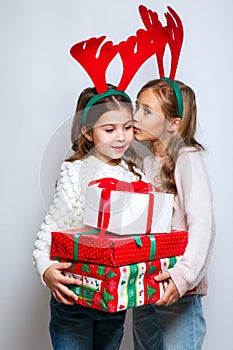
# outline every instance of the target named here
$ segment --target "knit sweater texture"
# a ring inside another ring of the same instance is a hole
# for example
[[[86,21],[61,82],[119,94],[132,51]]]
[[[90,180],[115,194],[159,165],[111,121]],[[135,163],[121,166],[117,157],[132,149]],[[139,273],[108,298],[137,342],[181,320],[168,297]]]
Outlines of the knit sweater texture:
[[[59,179],[58,179],[53,201],[46,215],[38,233],[33,254],[34,263],[38,273],[43,281],[43,274],[54,261],[50,260],[51,234],[52,231],[74,228],[80,228],[85,227],[83,220],[85,197],[86,190],[90,181],[106,177],[111,177],[120,180],[130,182],[138,180],[137,176],[128,170],[128,166],[123,159],[119,165],[114,166],[104,163],[94,156],[90,156],[84,160],[79,160],[72,162],[63,162],[61,167]],[[142,180],[146,180],[143,174],[138,168],[137,171],[142,176]]]

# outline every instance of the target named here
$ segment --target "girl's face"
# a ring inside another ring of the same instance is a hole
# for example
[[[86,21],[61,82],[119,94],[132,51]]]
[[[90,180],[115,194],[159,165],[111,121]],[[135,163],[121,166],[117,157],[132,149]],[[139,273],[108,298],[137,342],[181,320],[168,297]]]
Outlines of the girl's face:
[[[151,141],[153,142],[159,140],[162,142],[166,140],[169,136],[168,127],[168,122],[159,104],[159,102],[156,96],[151,89],[148,88],[141,93],[138,97],[136,103],[136,107],[134,115],[134,128],[135,138],[139,141]]]
[[[134,136],[133,131],[133,120],[132,113],[128,109],[124,108],[120,108],[119,110],[114,110],[106,112],[102,115],[94,125],[92,131],[86,133],[86,137],[89,137],[89,140],[93,141],[94,145],[94,155],[98,158],[104,162],[115,164],[115,161],[120,159],[129,147],[130,146]]]

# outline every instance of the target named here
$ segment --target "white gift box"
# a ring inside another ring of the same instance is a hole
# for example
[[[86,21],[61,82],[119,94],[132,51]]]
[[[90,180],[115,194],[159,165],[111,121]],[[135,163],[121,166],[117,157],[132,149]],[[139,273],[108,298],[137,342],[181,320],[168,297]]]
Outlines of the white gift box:
[[[109,201],[109,211],[110,213],[107,227],[104,226],[108,231],[121,235],[134,235],[148,233],[167,233],[171,232],[171,224],[174,198],[173,194],[158,192],[141,193],[112,190],[109,194],[109,200],[105,201],[105,206]],[[97,186],[99,185],[92,185],[87,188],[84,215],[84,224],[98,228],[103,228],[103,221],[106,214],[104,209],[101,209],[101,203],[104,202],[102,198],[104,189]]]

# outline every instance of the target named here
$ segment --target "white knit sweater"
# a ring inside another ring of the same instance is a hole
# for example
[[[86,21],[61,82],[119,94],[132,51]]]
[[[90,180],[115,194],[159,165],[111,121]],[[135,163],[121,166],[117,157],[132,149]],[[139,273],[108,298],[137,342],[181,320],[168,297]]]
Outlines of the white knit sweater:
[[[33,254],[34,262],[38,273],[41,277],[43,282],[43,275],[46,270],[54,261],[50,261],[51,231],[73,228],[81,228],[85,226],[83,223],[83,217],[86,189],[90,181],[106,177],[110,177],[129,182],[137,180],[136,176],[128,170],[128,166],[124,160],[118,166],[112,166],[105,163],[93,156],[90,156],[83,161],[79,160],[72,162],[63,162],[61,167],[60,176],[58,180],[56,190],[53,201],[37,235],[37,239],[35,243],[35,247]],[[142,180],[146,180],[144,176],[138,168],[136,171],[142,175]]]
[[[175,179],[178,193],[175,198],[175,202],[172,223],[172,229],[177,230],[188,230],[189,234],[188,243],[184,256],[176,264],[173,268],[169,269],[170,274],[181,296],[187,291],[196,287],[196,293],[203,294],[207,294],[207,283],[206,274],[211,253],[215,234],[215,229],[212,205],[212,195],[208,178],[200,152],[190,148],[183,148],[178,157],[175,168]],[[160,181],[159,174],[163,159],[156,157],[150,155],[144,159],[144,169],[148,181],[153,183],[159,187]]]

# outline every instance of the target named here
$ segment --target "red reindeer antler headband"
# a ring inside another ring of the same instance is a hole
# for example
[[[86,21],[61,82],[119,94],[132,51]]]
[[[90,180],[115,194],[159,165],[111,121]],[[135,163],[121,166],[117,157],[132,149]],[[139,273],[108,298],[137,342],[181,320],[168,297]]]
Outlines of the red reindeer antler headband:
[[[184,36],[182,21],[176,12],[169,6],[167,7],[170,12],[164,14],[168,24],[164,27],[168,34],[168,40],[167,42],[170,50],[171,56],[171,65],[169,78],[165,78],[163,61],[165,50],[165,45],[161,51],[154,53],[156,54],[159,71],[160,78],[165,79],[172,88],[176,97],[178,108],[178,117],[182,118],[183,110],[183,101],[181,92],[178,84],[174,81],[177,68],[178,64]],[[159,21],[157,13],[147,9],[145,6],[141,5],[139,8],[140,15],[143,22],[145,26],[148,30],[159,28],[162,26],[161,22]]]
[[[88,74],[96,87],[98,94],[89,100],[84,110],[82,117],[82,124],[85,124],[89,109],[98,101],[107,96],[114,95],[123,95],[130,101],[130,97],[124,92],[135,75],[144,62],[148,60],[151,56],[156,55],[159,68],[160,76],[164,76],[163,59],[165,48],[168,43],[171,53],[171,70],[169,80],[173,83],[177,66],[183,38],[183,29],[181,21],[175,11],[168,7],[169,13],[165,14],[167,20],[167,24],[164,28],[158,18],[157,13],[150,10],[143,6],[139,6],[139,11],[144,24],[147,30],[139,29],[135,36],[130,37],[125,41],[121,42],[116,46],[110,41],[103,43],[106,37],[92,38],[78,43],[73,46],[70,51],[73,58],[81,64]],[[106,79],[106,72],[110,63],[119,52],[123,65],[123,73],[118,87],[114,90],[108,90]]]

